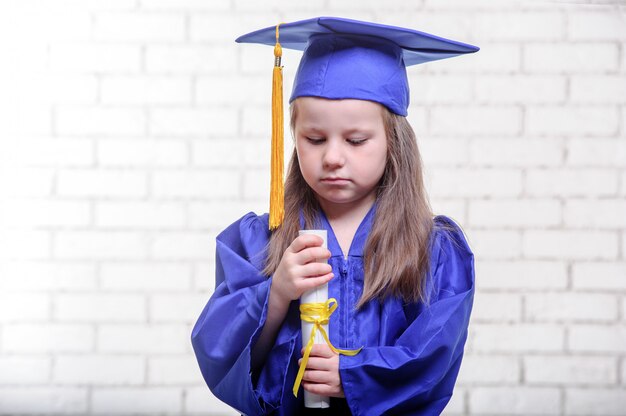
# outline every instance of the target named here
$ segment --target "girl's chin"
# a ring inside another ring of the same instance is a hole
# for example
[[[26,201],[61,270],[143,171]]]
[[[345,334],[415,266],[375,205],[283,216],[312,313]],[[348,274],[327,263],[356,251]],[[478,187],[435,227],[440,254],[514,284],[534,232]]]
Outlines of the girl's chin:
[[[323,192],[321,193],[316,193],[317,197],[325,202],[337,204],[350,203],[359,198],[355,198],[351,195],[345,195],[345,193],[339,192]]]
[[[316,197],[321,206],[329,206],[327,205],[336,206],[358,205],[363,202],[369,199],[367,196],[343,195],[336,193],[316,193]]]

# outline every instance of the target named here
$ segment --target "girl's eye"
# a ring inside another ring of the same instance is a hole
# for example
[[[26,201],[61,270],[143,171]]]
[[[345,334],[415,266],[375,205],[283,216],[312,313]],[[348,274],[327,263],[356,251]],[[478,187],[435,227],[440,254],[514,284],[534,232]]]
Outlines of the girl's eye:
[[[367,139],[365,138],[350,138],[352,139],[347,139],[348,142],[353,145],[361,145],[365,143]]]
[[[325,139],[324,138],[310,137],[306,137],[306,139],[309,143],[314,144],[314,145],[323,143]]]

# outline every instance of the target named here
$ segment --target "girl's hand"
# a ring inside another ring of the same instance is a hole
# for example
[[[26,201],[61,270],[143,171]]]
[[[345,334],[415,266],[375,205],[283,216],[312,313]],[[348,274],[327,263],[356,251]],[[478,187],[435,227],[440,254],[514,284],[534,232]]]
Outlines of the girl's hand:
[[[307,391],[311,393],[323,396],[345,398],[339,372],[339,355],[334,352],[325,344],[315,344],[312,348],[302,380],[302,387]],[[304,348],[301,353],[304,354]]]
[[[328,259],[331,255],[330,251],[322,247],[323,241],[320,237],[308,234],[297,237],[286,250],[279,265],[274,273],[271,290],[275,293],[282,303],[288,303],[293,300],[299,299],[304,292],[326,283],[333,278],[332,268],[329,264],[318,262]]]

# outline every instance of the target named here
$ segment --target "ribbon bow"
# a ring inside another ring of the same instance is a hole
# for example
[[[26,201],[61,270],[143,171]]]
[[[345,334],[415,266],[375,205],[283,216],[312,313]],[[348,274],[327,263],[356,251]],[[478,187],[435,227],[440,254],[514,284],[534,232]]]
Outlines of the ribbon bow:
[[[362,347],[356,350],[347,350],[335,348],[332,344],[327,334],[322,325],[329,324],[329,319],[333,312],[337,309],[338,305],[336,299],[332,298],[323,303],[304,303],[300,305],[301,320],[314,324],[311,330],[310,337],[305,349],[304,353],[293,388],[293,394],[297,397],[298,390],[307,364],[310,353],[314,343],[316,331],[319,329],[327,344],[333,352],[349,356],[353,356],[357,354],[361,351]]]

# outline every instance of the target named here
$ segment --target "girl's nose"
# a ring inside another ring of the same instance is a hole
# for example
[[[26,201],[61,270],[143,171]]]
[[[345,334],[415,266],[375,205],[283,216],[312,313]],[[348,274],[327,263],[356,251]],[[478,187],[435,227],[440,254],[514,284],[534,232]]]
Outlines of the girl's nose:
[[[331,140],[329,140],[323,156],[323,163],[324,167],[329,168],[333,168],[342,166],[345,162],[345,156],[340,144],[336,143]]]

